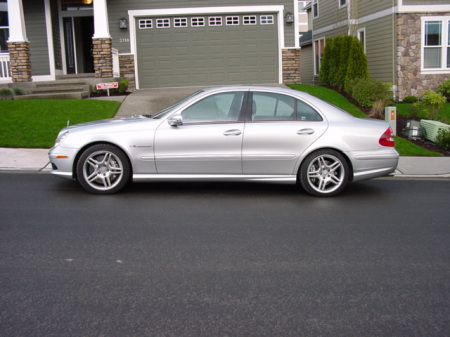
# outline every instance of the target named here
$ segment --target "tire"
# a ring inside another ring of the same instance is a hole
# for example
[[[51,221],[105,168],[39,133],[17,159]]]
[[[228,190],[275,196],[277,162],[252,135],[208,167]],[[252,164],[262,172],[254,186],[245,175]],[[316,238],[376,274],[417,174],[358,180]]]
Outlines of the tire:
[[[129,162],[127,157],[122,150],[114,146],[106,144],[97,144],[86,149],[81,155],[77,163],[77,174],[78,180],[82,187],[87,191],[96,194],[111,194],[116,193],[123,189],[128,182],[130,178],[131,171]]]
[[[333,196],[342,191],[348,182],[349,172],[349,166],[346,159],[338,152],[334,150],[319,150],[312,153],[305,158],[299,170],[299,178],[302,188],[308,193],[314,196],[325,197]]]

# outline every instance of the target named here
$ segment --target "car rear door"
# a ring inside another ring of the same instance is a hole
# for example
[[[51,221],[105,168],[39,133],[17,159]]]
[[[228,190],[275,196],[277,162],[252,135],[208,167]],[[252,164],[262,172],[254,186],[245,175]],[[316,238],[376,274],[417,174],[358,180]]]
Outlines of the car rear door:
[[[243,141],[242,157],[244,174],[281,175],[290,175],[295,174],[294,170],[300,156],[307,148],[325,132],[328,124],[318,112],[307,103],[289,95],[262,91],[252,91],[250,99],[251,109],[248,113]]]

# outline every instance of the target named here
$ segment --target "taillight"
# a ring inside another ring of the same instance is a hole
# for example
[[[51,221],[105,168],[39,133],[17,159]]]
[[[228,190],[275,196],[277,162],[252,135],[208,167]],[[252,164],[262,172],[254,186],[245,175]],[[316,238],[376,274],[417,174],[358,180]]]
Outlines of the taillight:
[[[389,127],[380,138],[379,140],[379,144],[383,146],[390,147],[394,147],[394,135],[393,130]]]

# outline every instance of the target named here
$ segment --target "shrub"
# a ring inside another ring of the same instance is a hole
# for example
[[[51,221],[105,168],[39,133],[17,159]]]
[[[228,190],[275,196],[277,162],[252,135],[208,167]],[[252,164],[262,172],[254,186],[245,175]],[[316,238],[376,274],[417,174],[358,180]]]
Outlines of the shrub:
[[[369,114],[369,117],[373,118],[382,119],[384,118],[384,109],[386,104],[386,100],[382,99],[381,99],[374,102],[371,110]]]
[[[431,119],[436,120],[438,119],[439,115],[439,111],[447,101],[445,97],[440,93],[435,92],[430,90],[426,90],[422,100],[429,110]]]
[[[359,79],[354,82],[352,88],[352,92],[351,94],[352,98],[356,100],[358,104],[364,107],[372,107],[376,101],[383,100],[385,103],[391,99],[392,99],[392,93],[390,90],[391,85],[374,79]]]
[[[442,129],[440,129],[437,136],[436,137],[436,145],[440,148],[447,151],[450,150],[450,130]]]
[[[118,92],[121,93],[125,93],[128,89],[129,85],[129,81],[127,79],[123,79],[119,81],[118,86],[119,86],[118,88]]]
[[[415,102],[417,103],[413,103],[410,107],[409,105],[408,110],[409,116],[413,119],[417,119],[422,112],[426,111],[426,106],[419,102]]]
[[[12,100],[14,97],[14,91],[10,88],[4,87],[6,88],[0,88],[0,100]]]
[[[439,85],[437,92],[440,93],[445,96],[448,102],[450,102],[450,79],[447,80]]]
[[[364,52],[364,47],[361,41],[360,41],[355,37],[352,38],[348,57],[348,63],[343,85],[344,90],[350,85],[351,87],[351,82],[357,79],[368,79],[369,77],[368,71],[367,58]]]
[[[403,99],[403,103],[416,103],[418,102],[418,98],[414,96],[408,96]]]

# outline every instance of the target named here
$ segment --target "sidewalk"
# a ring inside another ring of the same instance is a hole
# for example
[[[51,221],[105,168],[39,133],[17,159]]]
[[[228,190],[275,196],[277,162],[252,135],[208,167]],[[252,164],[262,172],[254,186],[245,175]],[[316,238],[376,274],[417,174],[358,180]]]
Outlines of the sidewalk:
[[[0,148],[0,171],[39,172],[49,172],[51,169],[47,154],[49,149],[28,149],[6,148]],[[399,164],[395,174],[396,177],[411,178],[450,178],[450,157],[400,157]]]

